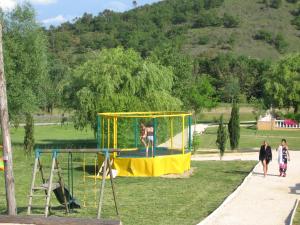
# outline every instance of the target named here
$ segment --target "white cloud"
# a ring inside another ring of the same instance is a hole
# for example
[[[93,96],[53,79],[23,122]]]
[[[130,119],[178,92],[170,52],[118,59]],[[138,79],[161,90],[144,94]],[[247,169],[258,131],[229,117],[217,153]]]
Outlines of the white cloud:
[[[127,10],[130,9],[130,6],[129,6],[122,2],[118,1],[109,1],[111,2],[107,2],[109,3],[105,5],[105,8],[111,10],[118,12],[122,12]]]
[[[30,0],[31,3],[36,4],[40,4],[44,5],[56,3],[58,1],[56,0]]]
[[[56,0],[0,0],[0,8],[5,11],[10,11],[15,8],[18,3],[22,4],[23,3],[26,1],[28,1],[33,4],[45,5],[52,4],[56,3],[58,1]]]
[[[0,8],[5,11],[9,11],[13,9],[17,4],[16,0],[0,0]]]
[[[51,24],[56,25],[54,24],[59,24],[67,21],[67,19],[62,15],[58,15],[58,16],[42,20],[42,24],[43,23],[46,25]]]

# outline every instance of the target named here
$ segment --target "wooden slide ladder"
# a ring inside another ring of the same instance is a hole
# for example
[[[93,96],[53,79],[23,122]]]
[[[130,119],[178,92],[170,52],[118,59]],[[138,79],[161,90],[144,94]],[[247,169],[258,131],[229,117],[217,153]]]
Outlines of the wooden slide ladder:
[[[33,202],[34,197],[42,197],[46,198],[44,216],[48,217],[50,209],[50,203],[51,195],[52,191],[60,187],[61,188],[64,199],[64,204],[66,212],[67,213],[69,213],[69,210],[66,196],[64,183],[60,170],[57,158],[57,153],[55,150],[52,154],[52,161],[50,174],[48,182],[45,178],[43,169],[40,158],[40,155],[39,151],[36,151],[35,160],[33,170],[31,186],[30,190],[28,207],[27,211],[27,215],[31,215],[32,204]],[[42,184],[39,186],[35,186],[36,180],[36,176],[38,172],[40,172],[42,180]],[[58,178],[58,182],[57,183],[53,183],[53,179],[55,175],[56,174]],[[36,191],[44,191],[44,194],[35,194]]]

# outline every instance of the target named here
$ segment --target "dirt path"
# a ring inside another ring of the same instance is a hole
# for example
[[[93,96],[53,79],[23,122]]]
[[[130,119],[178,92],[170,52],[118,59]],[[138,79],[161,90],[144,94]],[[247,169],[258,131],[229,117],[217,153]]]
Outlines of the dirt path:
[[[296,199],[300,197],[300,152],[295,151],[291,152],[291,161],[288,165],[287,176],[286,178],[280,177],[278,175],[277,152],[273,152],[274,161],[270,163],[269,168],[268,176],[264,178],[262,174],[262,167],[260,163],[253,172],[248,178],[237,193],[233,194],[233,198],[225,204],[218,210],[199,224],[197,225],[280,225],[289,224],[291,215]],[[245,160],[257,159],[257,154],[249,153],[250,154],[245,154],[225,156],[224,160],[232,160],[236,159]],[[199,157],[194,157],[194,160],[204,160],[202,155]],[[217,160],[212,156],[207,156],[206,160]]]

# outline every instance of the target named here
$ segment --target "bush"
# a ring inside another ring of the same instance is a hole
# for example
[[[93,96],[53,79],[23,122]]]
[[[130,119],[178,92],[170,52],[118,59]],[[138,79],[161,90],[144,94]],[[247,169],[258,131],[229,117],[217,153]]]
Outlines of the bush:
[[[222,20],[215,14],[217,13],[211,12],[207,12],[209,13],[204,13],[200,15],[198,19],[197,18],[193,25],[193,28],[200,28],[212,26],[215,27],[220,26],[222,24]]]
[[[254,39],[258,40],[262,40],[265,41],[270,44],[273,42],[272,33],[264,30],[259,30],[255,36],[254,35]]]
[[[226,13],[225,13],[223,17],[223,23],[224,27],[229,28],[233,28],[238,27],[239,23],[239,19],[233,16]]]
[[[193,154],[200,148],[201,138],[200,139],[200,134],[196,133],[194,133],[193,136],[192,146],[193,148]]]
[[[287,47],[288,47],[288,43],[285,40],[282,34],[277,34],[273,41],[275,47],[280,53],[284,53]]]
[[[291,23],[293,24],[291,25],[295,25],[298,30],[300,30],[300,15],[297,16],[293,19]]]
[[[225,0],[204,0],[204,7],[207,9],[216,8],[221,6],[224,1]]]
[[[199,45],[204,45],[208,44],[209,41],[209,37],[207,36],[200,36],[198,42]]]
[[[300,0],[285,0],[289,3],[296,3]]]
[[[284,38],[284,37],[282,34],[278,34],[274,37],[271,32],[266,31],[262,30],[261,30],[257,32],[257,33],[254,37],[255,40],[262,40],[268,43],[269,44],[274,46],[280,53],[284,53],[286,49],[288,46],[288,44]]]
[[[278,9],[282,4],[282,0],[272,0],[270,6],[270,7]]]

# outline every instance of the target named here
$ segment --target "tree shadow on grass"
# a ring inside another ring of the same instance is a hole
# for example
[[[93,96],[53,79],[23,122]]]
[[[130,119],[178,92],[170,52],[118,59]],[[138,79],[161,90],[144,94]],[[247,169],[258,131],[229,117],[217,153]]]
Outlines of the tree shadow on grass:
[[[223,171],[223,173],[231,174],[235,174],[246,175],[250,173],[246,171],[236,170],[230,170],[226,171]]]
[[[66,149],[70,148],[71,149],[90,148],[96,148],[97,146],[96,140],[86,140],[82,139],[72,140],[61,140],[47,139],[43,139],[45,140],[40,140],[45,143],[37,143],[35,146],[35,148],[39,148],[43,149],[47,148],[52,149],[56,148],[57,149]]]

